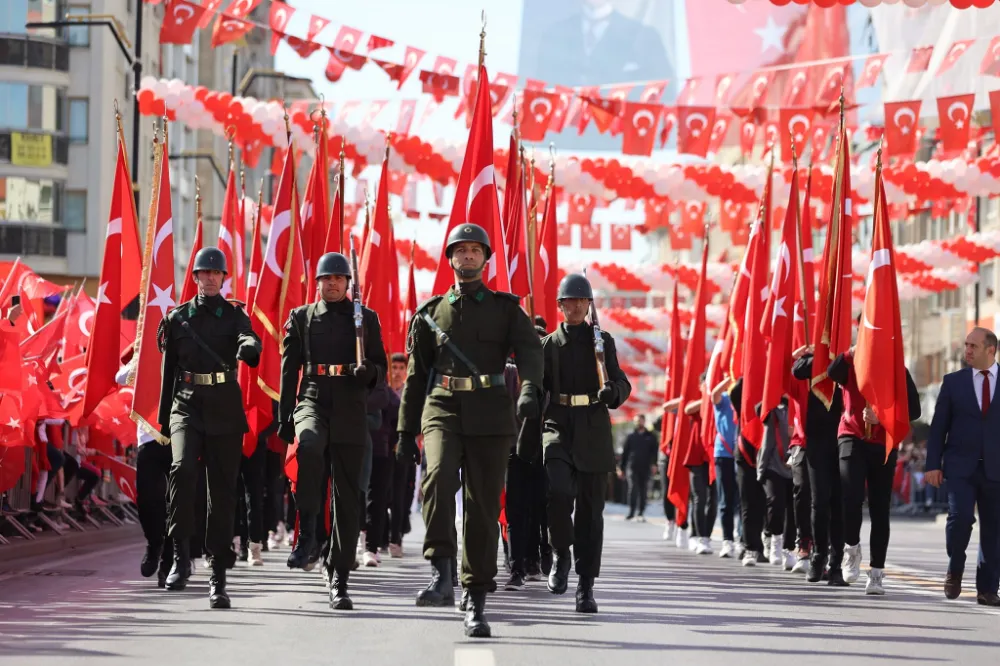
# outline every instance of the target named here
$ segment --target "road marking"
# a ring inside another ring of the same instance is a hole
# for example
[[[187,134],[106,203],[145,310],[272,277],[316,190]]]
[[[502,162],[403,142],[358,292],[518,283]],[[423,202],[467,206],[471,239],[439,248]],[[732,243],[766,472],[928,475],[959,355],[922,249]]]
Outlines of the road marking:
[[[457,648],[455,651],[454,666],[495,666],[496,663],[492,649],[479,648]]]
[[[121,553],[122,549],[141,545],[141,541],[137,541],[133,544],[126,542],[119,542],[100,549],[84,553],[80,553],[44,562],[39,566],[28,567],[20,571],[5,571],[0,577],[0,583],[7,580],[27,575],[47,575],[43,572],[60,567],[77,561],[104,555],[113,552]]]

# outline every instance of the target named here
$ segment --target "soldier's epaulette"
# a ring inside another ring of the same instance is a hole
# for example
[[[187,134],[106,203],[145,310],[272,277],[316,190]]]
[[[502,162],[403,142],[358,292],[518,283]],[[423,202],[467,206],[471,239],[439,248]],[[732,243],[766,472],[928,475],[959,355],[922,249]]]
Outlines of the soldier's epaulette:
[[[494,291],[493,293],[498,296],[504,297],[508,298],[516,303],[520,304],[520,297],[515,294],[507,292],[501,291]]]
[[[239,308],[244,308],[244,310],[247,306],[248,305],[244,302],[236,299],[226,299],[228,302]]]
[[[418,306],[416,312],[421,312],[430,306],[434,305],[441,301],[441,299],[444,297],[440,295],[433,296],[423,303]]]

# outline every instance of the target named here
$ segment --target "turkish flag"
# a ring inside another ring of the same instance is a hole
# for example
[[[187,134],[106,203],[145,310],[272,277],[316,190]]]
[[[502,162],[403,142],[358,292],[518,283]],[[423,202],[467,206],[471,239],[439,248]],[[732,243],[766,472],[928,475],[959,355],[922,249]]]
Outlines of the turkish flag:
[[[490,85],[491,116],[495,117],[503,107],[506,102],[513,92],[518,80],[516,75],[505,73],[497,73]]]
[[[525,90],[522,94],[522,113],[520,127],[522,139],[529,142],[543,142],[546,133],[549,128],[559,100],[558,93],[536,90]]]
[[[396,135],[405,137],[409,135],[413,121],[417,100],[403,100],[400,104],[400,109],[395,132]]]
[[[443,101],[446,96],[459,96],[460,84],[458,77],[448,74],[438,73],[430,71],[422,70],[418,76],[423,85],[422,90],[423,93],[432,95],[435,101],[439,103]]]
[[[730,232],[735,229],[746,224],[747,205],[742,203],[726,199],[721,201],[720,210],[720,227],[722,231]]]
[[[939,75],[951,69],[970,47],[976,42],[973,39],[955,41],[951,46],[945,57],[940,64],[936,73]]]
[[[836,107],[842,90],[845,86],[847,67],[850,65],[846,63],[838,63],[827,68],[821,81],[817,92],[817,96],[814,106],[820,113],[827,113],[831,108]]]
[[[119,340],[121,327],[123,263],[122,244],[125,227],[137,225],[134,213],[131,179],[128,172],[123,139],[119,131],[118,144],[118,154],[109,215],[92,335],[95,340]],[[119,367],[119,350],[117,345],[90,344],[87,349],[86,363],[88,374],[81,415],[86,418],[116,385],[115,377]]]
[[[631,225],[625,224],[613,224],[611,227],[611,233],[610,250],[630,251],[632,246],[632,229]]]
[[[886,103],[884,106],[886,150],[888,155],[906,158],[914,156],[917,146],[917,131],[921,104],[920,100]]]
[[[546,201],[544,214],[538,239],[538,247],[534,279],[536,299],[535,306],[536,314],[540,314],[545,318],[549,333],[553,331],[558,319],[558,307],[556,298],[559,279],[558,268],[558,246],[563,245],[561,235],[563,229],[570,230],[569,225],[558,225],[556,209],[555,184],[552,182]],[[568,237],[565,245],[570,245]]]
[[[886,430],[886,458],[899,446],[910,430],[907,385],[895,260],[890,220],[886,208],[886,201],[881,169],[876,171],[876,195],[871,254],[862,320],[858,331],[856,348],[854,354],[854,369],[859,390],[876,414],[880,423]]]
[[[704,106],[694,107],[678,106],[678,152],[703,157],[707,155],[717,108]]]
[[[811,140],[812,162],[825,160],[828,152],[828,142],[832,129],[831,125],[820,122],[814,124]]]
[[[308,292],[312,292],[315,279],[316,266],[325,249],[326,240],[329,235],[330,216],[329,205],[329,161],[326,141],[319,141],[308,179],[300,213],[302,228],[301,241],[306,270],[306,283]],[[324,117],[320,119],[323,126],[320,131],[321,136],[326,137],[326,121]]]
[[[644,220],[644,226],[651,231],[660,228],[665,228],[669,226],[670,200],[666,199],[645,199],[643,202],[645,219]]]
[[[917,73],[927,71],[929,63],[933,54],[934,46],[927,46],[923,47],[913,48],[907,67],[906,73]]]
[[[766,368],[762,398],[762,416],[765,417],[780,404],[782,396],[789,392],[791,376],[791,362],[796,283],[799,277],[798,262],[798,177],[792,177],[786,213],[782,231],[781,243],[778,248],[774,273],[772,277],[767,304],[760,325],[761,331],[769,340],[765,364]]]
[[[593,212],[596,205],[596,198],[592,195],[585,195],[571,194],[569,197],[569,209],[567,221],[569,225],[579,225],[583,226],[591,224]]]
[[[732,116],[728,115],[717,116],[714,122],[708,149],[710,154],[718,153],[722,146],[728,134],[729,128],[732,120]]]
[[[659,141],[661,150],[665,146],[673,129],[677,123],[677,111],[676,107],[664,107],[663,118],[664,116],[662,127],[659,136]]]
[[[137,493],[136,468],[128,465],[121,461],[101,452],[99,460],[95,461],[101,467],[110,471],[114,478],[122,493],[126,495],[133,503],[137,503]]]
[[[65,359],[73,357],[84,353],[89,346],[94,323],[96,308],[94,301],[85,293],[81,289],[68,307],[68,315],[67,324],[64,330],[63,347],[60,356]]]
[[[598,250],[602,249],[602,239],[601,226],[593,224],[581,226],[581,237],[580,248],[585,249]]]
[[[806,322],[808,322],[810,332],[815,326],[815,269],[812,234],[813,224],[813,213],[811,205],[812,173],[810,168],[805,187],[804,203],[800,213],[801,223],[800,238],[802,266],[802,274],[803,286],[797,283],[792,346],[793,350],[807,345],[809,341],[806,330]]]
[[[405,52],[404,57],[403,68],[400,74],[398,81],[397,89],[400,89],[405,82],[416,68],[420,61],[426,53],[425,51],[411,46],[407,46]]]
[[[557,232],[557,245],[560,246],[568,247],[572,245],[572,227],[568,224],[556,224]]]
[[[705,218],[707,211],[707,202],[688,201],[683,203],[682,214],[682,219],[680,228],[687,234],[691,234],[696,235],[702,232],[705,226]]]
[[[938,98],[937,102],[940,127],[941,146],[946,157],[953,157],[968,148],[972,124],[975,94],[965,94]]]
[[[272,32],[270,50],[271,55],[274,56],[281,38],[284,34],[290,20],[296,10],[281,0],[273,0],[270,7],[269,16],[269,26]]]
[[[493,160],[493,133],[487,69],[483,66],[479,68],[479,81],[472,121],[462,168],[456,188],[452,209],[445,237],[457,226],[471,222],[478,224],[489,234],[493,251],[484,272],[484,281],[489,288],[509,292],[509,275],[503,240],[503,230],[498,201]],[[443,243],[434,285],[433,294],[443,294],[454,281],[453,271],[445,256],[445,247]]]
[[[589,109],[589,118],[592,118],[597,128],[599,133],[604,133],[611,127],[613,122],[621,112],[623,103],[619,100],[589,96],[581,97]]]
[[[236,169],[231,166],[224,195],[223,206],[219,228],[218,247],[224,254],[228,271],[220,293],[226,298],[232,298],[243,301],[246,297],[241,267],[244,259],[243,255],[244,249],[240,242],[242,235],[241,231],[244,224],[239,195],[236,186],[235,174]]]
[[[196,226],[194,238],[192,244],[186,271],[182,279],[182,283],[180,303],[186,303],[196,296],[197,290],[197,286],[191,277],[193,274],[192,270],[197,253],[203,248],[203,222],[201,213],[200,194],[196,196]]]
[[[558,96],[556,107],[550,121],[549,130],[557,133],[561,133],[565,127],[572,111],[574,110],[574,104],[579,103],[576,96],[576,91],[572,88],[560,85],[554,85],[555,92]]]
[[[723,74],[718,76],[716,80],[715,101],[718,106],[726,106],[728,101],[735,78],[735,74]]]
[[[389,162],[388,157],[383,161],[371,227],[366,239],[359,270],[362,303],[376,312],[382,325],[382,338],[388,357],[396,344],[394,337],[399,327],[398,323],[401,311],[401,297],[399,289],[399,266],[393,230],[389,212]]]
[[[697,95],[696,94],[701,78],[690,78],[685,81],[684,86],[678,94],[676,99],[679,106],[690,106],[695,100]]]
[[[198,28],[199,21],[206,13],[206,9],[197,3],[190,0],[172,0],[166,9],[160,31],[159,40],[161,44],[180,44],[184,45],[191,44],[194,33]]]
[[[646,84],[639,96],[639,102],[647,104],[659,104],[661,100],[664,91],[669,82],[667,79],[660,81],[652,81]]]
[[[397,346],[393,353],[401,353],[405,352],[405,343],[408,334],[410,323],[415,313],[418,306],[417,292],[415,282],[415,264],[412,260],[412,254],[408,272],[408,283],[405,308],[403,311],[398,332],[394,339]],[[410,248],[415,248],[417,244],[413,244]]]
[[[673,281],[673,298],[672,302],[668,358],[665,370],[665,380],[663,398],[664,403],[674,399],[678,394],[683,372],[683,348],[681,333],[681,314],[678,301],[678,280]],[[661,437],[659,450],[668,457],[671,453],[673,434],[676,423],[676,414],[671,412],[664,414],[661,430]]]
[[[782,107],[789,108],[806,106],[805,94],[807,90],[810,77],[810,66],[802,66],[789,70],[787,91],[782,101]]]
[[[866,60],[861,75],[856,84],[856,89],[861,89],[871,87],[875,85],[884,67],[884,63],[888,58],[890,54],[871,54]]]
[[[132,418],[151,435],[158,438],[162,424],[158,423],[158,412],[162,382],[162,356],[157,345],[157,333],[161,322],[175,305],[174,262],[174,240],[172,222],[171,184],[167,158],[169,153],[168,140],[165,136],[161,151],[157,156],[160,177],[156,193],[154,212],[149,219],[146,233],[147,245],[143,263],[144,269],[143,284],[147,285],[142,301],[141,325],[137,335],[136,358],[134,377],[130,384],[135,390],[131,406]]]
[[[628,97],[634,87],[633,83],[617,85],[611,87],[609,95],[610,100],[616,103],[616,111],[615,116],[611,121],[611,136],[617,136],[621,131],[621,112]]]
[[[748,111],[756,109],[765,98],[768,91],[774,79],[775,74],[775,70],[765,70],[767,71],[758,72],[753,75],[750,84],[750,91],[751,93]]]
[[[622,120],[623,132],[623,153],[627,155],[639,155],[650,156],[652,152],[656,138],[656,130],[664,107],[659,104],[646,104],[626,101],[624,105]]]
[[[222,45],[240,40],[256,26],[252,22],[241,20],[249,16],[261,0],[232,0],[224,12],[218,15],[213,29],[211,47],[215,48]]]
[[[980,75],[1000,76],[1000,36],[994,36],[991,40],[987,48],[980,66]]]
[[[785,161],[790,163],[792,159],[791,148],[794,148],[794,152],[800,159],[803,155],[807,140],[811,137],[812,121],[812,111],[797,109],[780,109],[779,114],[779,126],[781,133],[781,142],[782,156]]]
[[[745,157],[751,157],[756,140],[758,127],[753,117],[749,116],[741,123],[740,140],[741,154]]]
[[[747,269],[749,274],[744,317],[740,330],[742,341],[742,371],[743,383],[740,428],[741,435],[755,447],[760,447],[763,436],[763,424],[755,410],[756,404],[762,401],[766,367],[760,360],[766,358],[767,347],[765,339],[760,329],[760,324],[764,319],[768,289],[770,231],[766,222],[770,216],[770,207],[771,192],[769,187],[765,193],[765,204],[762,209],[763,213],[751,229],[749,245],[747,252],[748,260]]]
[[[670,245],[673,250],[690,250],[693,246],[692,240],[693,236],[691,232],[687,231],[682,225],[670,225]]]
[[[338,82],[347,68],[360,70],[367,61],[368,57],[354,53],[360,48],[359,40],[363,32],[345,25],[340,30],[330,50],[331,54],[325,70],[325,77],[332,82]]]
[[[289,47],[295,51],[300,58],[307,59],[314,53],[320,49],[322,45],[316,42],[303,40],[297,37],[285,35],[285,40]]]
[[[677,524],[686,523],[690,489],[690,476],[685,463],[692,441],[691,432],[695,425],[691,417],[684,414],[684,407],[690,402],[697,399],[701,393],[700,384],[706,361],[705,339],[706,333],[706,307],[709,299],[708,294],[707,265],[709,246],[707,233],[703,245],[701,268],[693,310],[693,321],[684,359],[683,373],[677,394],[681,399],[673,435],[673,445],[668,470],[669,486],[668,497],[677,509]]]
[[[510,288],[511,292],[523,298],[529,295],[531,291],[528,267],[527,225],[528,221],[528,210],[526,193],[525,170],[518,167],[514,182],[508,183],[508,190],[510,194],[510,216],[505,227],[505,238],[507,254],[509,258],[509,266]]]

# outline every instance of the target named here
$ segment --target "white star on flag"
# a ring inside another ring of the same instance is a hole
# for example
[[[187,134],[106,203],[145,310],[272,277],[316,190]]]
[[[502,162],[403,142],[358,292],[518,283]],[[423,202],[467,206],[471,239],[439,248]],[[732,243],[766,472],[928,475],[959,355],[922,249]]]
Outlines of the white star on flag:
[[[33,386],[37,385],[37,377],[33,374],[28,374],[27,378],[27,382],[28,384]]]
[[[765,26],[753,30],[762,40],[761,53],[766,53],[770,48],[774,48],[779,51],[783,51],[782,40],[786,27],[777,25],[772,16],[768,16]]]
[[[20,421],[11,417],[8,422],[6,426],[13,428],[20,428]]]
[[[154,283],[153,286],[155,293],[155,298],[148,303],[149,306],[157,306],[161,311],[161,316],[165,317],[169,309],[177,304],[172,297],[173,286],[171,285],[164,290]]]
[[[106,291],[108,284],[107,282],[103,282],[99,287],[97,298],[97,307],[99,308],[102,303],[106,303],[110,305],[111,301],[106,297]]]
[[[772,321],[774,321],[780,316],[787,317],[787,313],[783,310],[783,305],[787,297],[783,296],[777,298],[774,303],[774,311]]]

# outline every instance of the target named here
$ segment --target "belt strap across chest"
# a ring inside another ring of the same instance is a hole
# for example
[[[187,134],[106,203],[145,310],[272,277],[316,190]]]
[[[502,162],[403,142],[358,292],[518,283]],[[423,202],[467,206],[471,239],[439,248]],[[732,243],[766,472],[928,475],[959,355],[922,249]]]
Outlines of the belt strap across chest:
[[[435,374],[434,386],[452,391],[472,391],[478,388],[487,388],[499,386],[506,386],[504,374],[480,375],[473,377],[456,377],[445,375]]]
[[[236,372],[231,371],[208,373],[195,373],[182,370],[178,372],[177,379],[183,383],[194,385],[217,385],[236,381],[237,377]]]
[[[356,366],[355,364],[342,364],[338,365],[332,364],[320,364],[306,363],[304,370],[304,374],[308,376],[353,376]]]
[[[586,407],[598,403],[599,401],[596,394],[558,394],[557,401],[559,405],[573,407]]]

